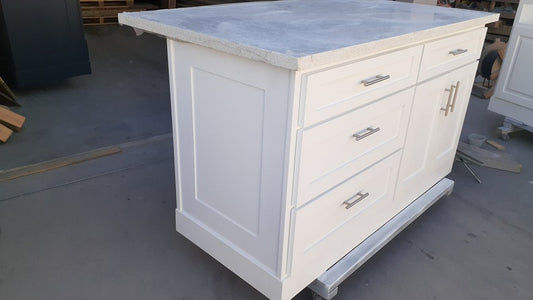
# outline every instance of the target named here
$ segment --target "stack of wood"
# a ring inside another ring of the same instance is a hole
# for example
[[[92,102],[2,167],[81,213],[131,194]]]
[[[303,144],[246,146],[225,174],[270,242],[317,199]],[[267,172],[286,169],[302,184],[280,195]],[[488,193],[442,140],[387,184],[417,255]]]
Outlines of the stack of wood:
[[[14,94],[0,76],[0,141],[4,143],[7,141],[12,134],[14,130],[19,131],[22,127],[25,121],[25,117],[11,111],[7,106],[21,106],[16,102],[16,98]]]
[[[114,24],[118,23],[118,13],[127,12],[133,12],[149,10],[159,8],[155,5],[147,3],[137,3],[133,0],[80,0],[81,12],[84,25],[97,25]]]
[[[7,141],[12,134],[14,130],[17,131],[21,130],[23,125],[25,121],[25,117],[13,112],[6,107],[0,105],[0,141],[4,143]]]

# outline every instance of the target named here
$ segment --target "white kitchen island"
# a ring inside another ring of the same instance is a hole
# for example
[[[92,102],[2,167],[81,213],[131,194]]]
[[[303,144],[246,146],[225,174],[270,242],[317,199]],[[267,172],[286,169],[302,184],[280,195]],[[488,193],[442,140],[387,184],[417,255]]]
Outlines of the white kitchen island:
[[[499,20],[496,14],[387,1],[327,0],[285,0],[119,14],[119,23],[167,37],[173,123],[177,193],[176,226],[178,231],[271,299],[290,299],[375,232],[443,180],[451,169],[485,33],[484,24]]]

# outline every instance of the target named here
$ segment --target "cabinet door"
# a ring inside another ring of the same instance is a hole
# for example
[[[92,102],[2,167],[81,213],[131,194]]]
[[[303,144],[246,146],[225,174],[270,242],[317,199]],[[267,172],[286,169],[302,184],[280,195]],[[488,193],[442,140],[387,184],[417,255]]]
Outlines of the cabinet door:
[[[531,77],[533,74],[533,56],[530,54],[533,53],[533,0],[521,2],[513,27],[506,54],[496,87],[494,96],[490,101],[489,109],[504,115],[518,120],[530,126],[533,126],[533,86],[531,83]]]
[[[395,199],[402,202],[409,203],[415,199],[450,172],[459,138],[468,102],[477,65],[477,61],[468,65],[422,84],[416,89],[414,101],[412,108],[409,126],[400,169],[399,178]]]

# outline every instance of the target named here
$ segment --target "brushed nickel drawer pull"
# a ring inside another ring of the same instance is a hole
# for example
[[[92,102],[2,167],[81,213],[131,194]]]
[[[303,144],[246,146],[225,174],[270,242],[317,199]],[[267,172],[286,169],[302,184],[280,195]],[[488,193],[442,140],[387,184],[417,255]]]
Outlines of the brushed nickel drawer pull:
[[[455,86],[451,86],[455,88],[453,99],[451,105],[450,113],[451,112],[455,111],[454,110],[454,109],[456,102],[457,96],[460,84],[460,82],[459,80]]]
[[[445,89],[445,91],[449,92],[449,94],[446,106],[444,107],[446,108],[440,108],[441,111],[445,111],[445,116],[449,116],[448,115],[450,111],[452,98],[456,87],[455,85],[451,85],[450,89]]]
[[[372,85],[385,80],[390,79],[390,75],[384,75],[386,76],[378,75],[377,75],[373,77],[375,78],[370,79],[366,79],[361,81],[365,87],[368,86]]]
[[[468,49],[458,49],[450,51],[449,50],[449,54],[450,54],[454,56],[455,56],[468,52]]]
[[[361,201],[369,196],[370,194],[367,192],[363,194],[363,191],[359,192],[356,195],[345,201],[343,203],[345,206],[346,204],[345,209],[349,209]]]
[[[381,128],[372,126],[367,128],[366,129],[359,132],[353,134],[353,137],[355,137],[355,140],[358,141],[363,139],[381,130],[379,129]]]

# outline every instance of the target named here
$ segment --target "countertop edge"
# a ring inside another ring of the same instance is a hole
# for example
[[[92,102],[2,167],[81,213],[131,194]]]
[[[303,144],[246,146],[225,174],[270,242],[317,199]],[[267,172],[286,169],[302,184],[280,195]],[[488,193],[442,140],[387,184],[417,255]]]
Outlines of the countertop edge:
[[[492,14],[482,17],[438,27],[414,32],[394,37],[370,42],[301,57],[295,57],[242,44],[167,25],[152,21],[130,16],[130,13],[125,12],[118,15],[120,25],[127,25],[140,30],[163,36],[170,39],[194,44],[241,57],[266,63],[275,66],[295,71],[303,71],[359,58],[402,47],[415,45],[444,36],[477,28],[498,20],[500,14]]]
[[[170,39],[194,44],[241,57],[262,62],[279,67],[291,70],[298,70],[299,58],[246,45],[205,35],[200,33],[166,25],[154,21],[144,20],[129,16],[128,12],[118,14],[119,24],[129,26],[147,32],[166,37]]]
[[[303,57],[298,60],[298,65],[297,70],[305,70],[317,68],[323,66],[332,65],[360,58],[400,48],[404,48],[417,45],[461,32],[464,32],[483,27],[487,24],[499,20],[499,14],[493,14],[484,17],[437,27],[429,29],[414,32],[385,39],[378,40],[366,43]]]

